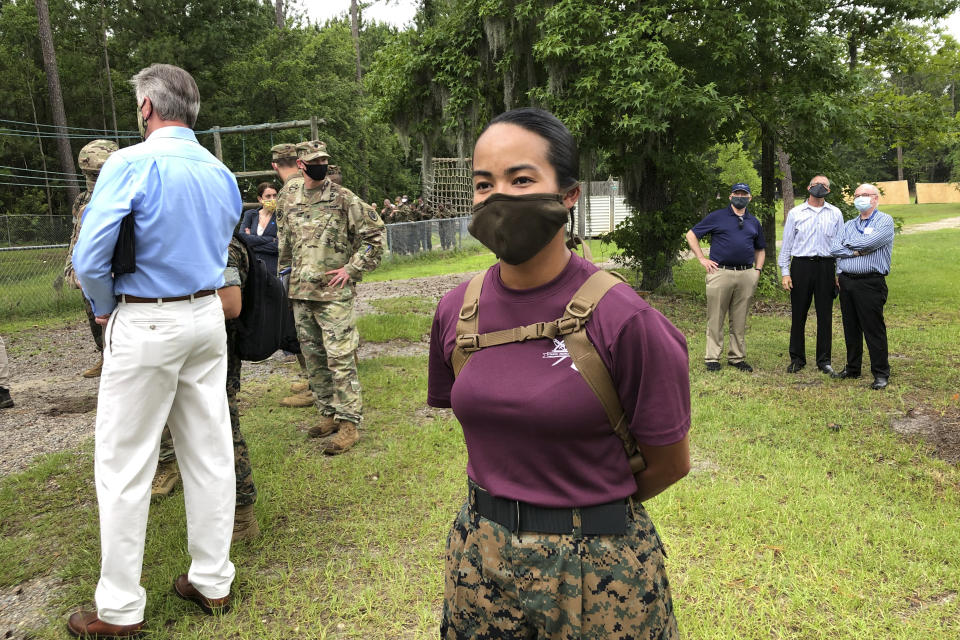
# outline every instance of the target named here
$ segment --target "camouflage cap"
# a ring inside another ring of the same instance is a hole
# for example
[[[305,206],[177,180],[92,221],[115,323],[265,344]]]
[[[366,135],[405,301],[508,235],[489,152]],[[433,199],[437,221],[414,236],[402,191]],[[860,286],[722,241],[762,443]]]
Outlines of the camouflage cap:
[[[98,172],[106,161],[110,154],[118,150],[118,145],[112,141],[102,139],[98,139],[89,143],[82,148],[78,156],[78,163],[81,171],[90,172]]]
[[[318,140],[314,140],[312,141],[304,142],[297,145],[300,159],[306,162],[312,160],[324,157],[330,158],[330,156],[327,152],[325,142]]]
[[[276,145],[271,148],[272,158],[274,161],[282,159],[296,159],[298,155],[297,145],[292,143],[282,143]]]

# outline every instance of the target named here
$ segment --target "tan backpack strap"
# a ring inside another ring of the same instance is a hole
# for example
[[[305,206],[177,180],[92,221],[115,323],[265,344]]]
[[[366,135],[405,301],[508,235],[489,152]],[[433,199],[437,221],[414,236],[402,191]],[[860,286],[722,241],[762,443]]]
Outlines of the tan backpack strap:
[[[589,318],[596,306],[609,289],[623,281],[616,276],[601,270],[591,275],[573,296],[566,309],[564,318],[575,318],[583,321],[582,328],[565,335],[564,341],[568,352],[574,364],[603,406],[613,430],[622,441],[629,457],[636,451],[636,442],[625,425],[625,413],[620,402],[617,390],[608,370],[596,349],[587,336],[584,322]]]
[[[572,235],[566,242],[566,246],[574,252],[579,244],[582,248],[582,257],[591,262],[593,261],[592,251],[586,241],[578,235]]]
[[[469,282],[465,291],[464,298],[456,328],[457,342],[452,353],[451,361],[456,378],[475,349],[468,350],[461,346],[461,338],[468,336],[476,336],[478,328],[478,314],[479,300],[486,272],[481,272],[473,277]]]

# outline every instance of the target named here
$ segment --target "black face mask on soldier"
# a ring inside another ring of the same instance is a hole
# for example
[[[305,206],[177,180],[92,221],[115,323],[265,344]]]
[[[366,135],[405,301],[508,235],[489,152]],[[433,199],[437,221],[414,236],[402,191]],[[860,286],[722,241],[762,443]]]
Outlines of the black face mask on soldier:
[[[563,202],[563,196],[556,193],[525,194],[520,196],[496,193],[489,196],[485,201],[474,205],[472,218],[468,226],[468,231],[499,258],[510,265],[518,265],[532,258],[553,239],[566,222],[568,211]]]
[[[813,197],[818,198],[823,198],[829,193],[829,189],[823,185],[818,183],[809,188],[809,192]]]
[[[328,166],[327,164],[308,164],[304,163],[304,173],[314,181],[320,181],[324,179],[326,175]]]

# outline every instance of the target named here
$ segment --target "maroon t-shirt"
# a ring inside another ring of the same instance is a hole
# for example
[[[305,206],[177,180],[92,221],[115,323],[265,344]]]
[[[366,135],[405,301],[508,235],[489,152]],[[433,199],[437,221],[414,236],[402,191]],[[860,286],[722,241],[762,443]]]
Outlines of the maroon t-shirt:
[[[613,431],[600,402],[571,362],[562,340],[541,339],[486,348],[474,353],[455,381],[451,363],[458,317],[466,287],[465,282],[444,296],[437,308],[432,329],[429,367],[428,404],[435,407],[452,407],[463,428],[467,448],[469,477],[494,495],[550,507],[590,506],[626,497],[636,490],[622,442]],[[625,284],[617,284],[604,296],[587,324],[587,333],[613,377],[632,432],[640,443],[652,446],[667,446],[683,439],[690,427],[690,398],[688,359],[684,335]],[[485,333],[559,318],[575,292],[597,268],[574,253],[561,274],[548,284],[528,290],[510,290],[502,284],[498,263],[486,272],[479,304],[479,333]]]

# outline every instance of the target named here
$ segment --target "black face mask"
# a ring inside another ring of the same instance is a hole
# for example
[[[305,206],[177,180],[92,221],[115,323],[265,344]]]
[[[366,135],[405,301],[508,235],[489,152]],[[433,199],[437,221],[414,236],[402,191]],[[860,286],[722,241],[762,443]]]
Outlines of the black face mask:
[[[823,198],[829,193],[829,189],[821,184],[816,184],[809,188],[809,192],[813,197],[818,198]]]
[[[730,199],[733,206],[738,209],[744,209],[750,201],[750,198],[745,196],[734,196]]]
[[[308,164],[304,163],[304,173],[314,181],[322,181],[326,176],[328,165],[326,164]]]

